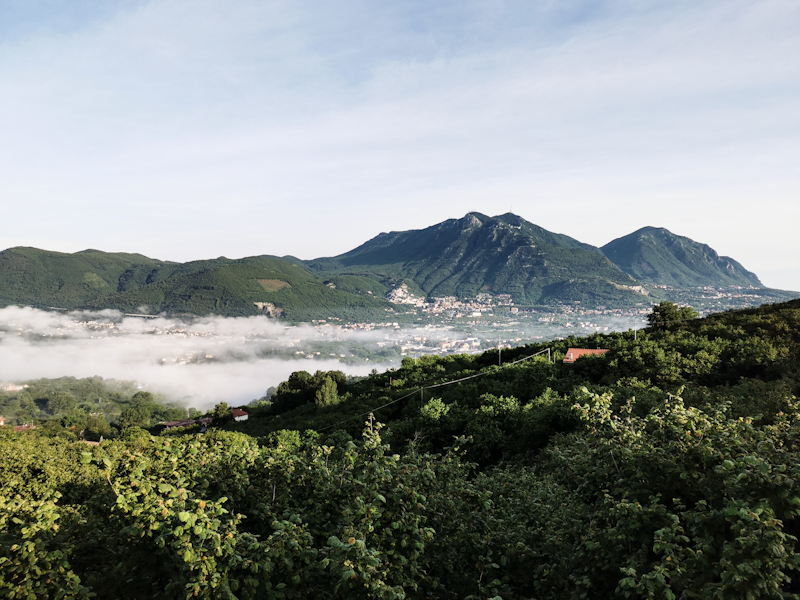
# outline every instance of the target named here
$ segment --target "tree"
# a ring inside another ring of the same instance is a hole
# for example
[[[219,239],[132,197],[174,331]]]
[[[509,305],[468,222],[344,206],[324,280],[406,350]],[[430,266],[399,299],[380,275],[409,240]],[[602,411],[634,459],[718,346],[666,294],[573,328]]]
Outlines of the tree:
[[[216,405],[212,414],[215,424],[221,424],[229,421],[233,418],[231,410],[228,406],[226,402],[221,402]]]
[[[69,414],[75,412],[78,407],[76,397],[67,392],[56,391],[50,394],[47,403],[47,408],[50,413],[55,416]]]
[[[148,426],[151,416],[151,412],[148,406],[140,405],[136,405],[128,408],[123,411],[118,421],[118,425],[120,429],[125,429],[132,426],[139,427]]]
[[[157,401],[154,396],[151,392],[140,391],[132,395],[131,402],[135,404],[153,404]]]
[[[95,441],[99,441],[101,437],[107,439],[113,437],[113,431],[103,415],[97,415],[95,416],[89,416],[83,434],[85,439]]]
[[[679,306],[668,300],[654,306],[650,315],[648,315],[648,327],[656,327],[693,319],[698,318],[699,314],[690,306]]]
[[[320,386],[317,390],[315,396],[315,402],[317,406],[331,406],[337,404],[339,401],[339,397],[336,383],[334,381],[330,376],[325,376]]]

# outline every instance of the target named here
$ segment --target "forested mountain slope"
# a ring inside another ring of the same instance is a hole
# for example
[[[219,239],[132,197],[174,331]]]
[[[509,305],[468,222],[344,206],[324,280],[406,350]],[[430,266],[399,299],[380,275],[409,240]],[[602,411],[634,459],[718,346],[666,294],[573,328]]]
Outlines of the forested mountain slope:
[[[663,228],[645,227],[637,231],[608,243],[600,249],[611,261],[624,271],[642,282],[680,287],[721,286],[733,285],[763,287],[757,276],[729,257],[721,256],[706,244],[696,242],[686,237],[676,235]]]
[[[236,260],[224,258],[178,263],[154,260],[140,255],[118,254],[89,250],[72,254],[57,253],[30,248],[13,248],[0,252],[0,305],[18,304],[69,309],[115,309],[127,312],[210,314],[237,316],[261,314],[264,305],[272,305],[271,313],[297,320],[307,320],[321,315],[347,316],[353,313],[382,316],[387,303],[354,282],[344,281],[341,289],[335,289],[295,262],[267,256],[250,257]]]
[[[320,274],[341,273],[364,274],[380,278],[397,277],[428,295],[470,297],[482,292],[511,294],[518,304],[585,301],[610,304],[640,303],[642,295],[630,289],[638,283],[610,262],[598,249],[563,235],[550,232],[510,213],[495,217],[488,217],[479,213],[470,213],[460,219],[451,219],[424,229],[401,232],[383,233],[351,251],[337,257],[316,259],[305,264]]]
[[[47,251],[34,248],[16,247],[0,252],[0,305],[17,304],[77,308],[95,298],[119,290],[144,285],[149,274],[162,269],[171,270],[176,264],[148,258],[139,254],[107,253],[91,249],[71,254]]]

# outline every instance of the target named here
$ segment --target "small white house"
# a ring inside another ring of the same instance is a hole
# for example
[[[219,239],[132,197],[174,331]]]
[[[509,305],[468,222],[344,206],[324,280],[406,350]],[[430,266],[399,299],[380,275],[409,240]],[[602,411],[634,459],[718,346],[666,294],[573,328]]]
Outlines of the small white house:
[[[232,409],[232,413],[234,420],[238,422],[241,421],[247,421],[249,414],[243,410],[239,409]]]

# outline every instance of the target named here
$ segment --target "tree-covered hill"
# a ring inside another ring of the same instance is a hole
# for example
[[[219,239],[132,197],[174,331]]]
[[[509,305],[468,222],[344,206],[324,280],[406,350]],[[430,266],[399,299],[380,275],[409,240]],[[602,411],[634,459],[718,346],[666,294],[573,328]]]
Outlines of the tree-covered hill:
[[[199,434],[166,433],[156,438],[124,424],[121,438],[90,447],[44,428],[18,433],[0,428],[0,595],[12,598],[223,598],[424,599],[501,598],[507,600],[582,598],[797,598],[800,591],[800,370],[800,301],[698,318],[662,307],[649,330],[565,340],[552,346],[555,362],[548,361],[541,345],[507,351],[404,362],[403,367],[354,381],[338,372],[294,373],[264,405],[250,407],[250,420]],[[559,361],[568,347],[607,348],[606,354],[583,357],[570,366]]]
[[[51,432],[57,432],[73,439],[78,438],[93,440],[115,437],[119,428],[131,425],[150,427],[162,421],[185,418],[190,414],[198,414],[197,410],[169,402],[164,398],[140,389],[134,381],[118,381],[95,376],[87,378],[63,377],[55,379],[40,379],[24,381],[16,389],[9,391],[0,390],[0,412],[6,425],[43,427]],[[119,425],[116,431],[111,425]]]
[[[144,284],[149,273],[162,269],[172,269],[174,264],[151,259],[137,254],[111,253],[89,250],[71,254],[47,251],[34,248],[17,247],[0,252],[0,305],[23,304],[42,307],[49,306],[68,308],[77,308],[93,299],[116,291],[129,285]]]
[[[600,249],[561,234],[552,233],[511,213],[494,217],[471,212],[461,219],[451,219],[421,230],[383,233],[341,256],[304,261],[294,257],[256,256],[233,260],[224,257],[182,263],[154,260],[138,254],[108,253],[92,250],[69,254],[26,248],[13,248],[0,252],[0,306],[13,304],[70,309],[116,309],[128,312],[211,314],[230,316],[254,315],[262,312],[296,321],[333,317],[354,320],[383,320],[391,306],[383,299],[387,292],[403,283],[416,295],[473,298],[479,293],[510,294],[518,306],[574,304],[620,308],[666,299],[685,302],[682,288],[704,286],[762,286],[757,277],[732,259],[718,256],[713,248],[650,226],[610,243]],[[783,299],[791,293],[761,289],[761,298]],[[649,284],[669,285],[679,289],[666,292]]]
[[[610,262],[598,249],[563,235],[550,232],[510,213],[496,217],[488,217],[479,213],[470,213],[461,219],[451,219],[425,229],[401,232],[383,233],[353,250],[337,257],[317,259],[306,263],[312,270],[325,276],[332,274],[356,274],[382,279],[401,278],[412,288],[431,296],[448,296],[471,297],[481,292],[510,293],[519,304],[587,301],[615,305],[631,304],[642,301],[642,295],[634,290],[638,283]]]
[[[262,311],[258,304],[272,304],[278,309],[277,314],[301,321],[322,315],[329,316],[360,312],[383,316],[388,305],[383,299],[354,288],[353,292],[331,286],[299,265],[272,257],[251,257],[237,260],[221,258],[210,261],[200,261],[184,264],[162,279],[155,278],[150,284],[98,298],[87,305],[92,308],[112,307],[134,312],[138,306],[146,305],[151,312],[206,314],[218,314],[228,316],[251,315]]]
[[[718,286],[729,286],[733,285],[763,287],[756,274],[748,271],[732,258],[721,256],[707,245],[696,242],[686,237],[676,235],[664,228],[646,227],[626,236],[616,239],[602,247],[601,251],[618,267],[641,282],[681,287]]]
[[[380,293],[369,293],[370,286],[381,292],[380,284],[343,280],[340,286],[330,285],[295,262],[267,256],[252,257],[235,260],[225,258],[179,263],[158,261],[139,255],[118,254],[89,250],[72,255],[29,248],[13,248],[0,253],[0,305],[21,304],[69,309],[115,309],[125,312],[216,314],[227,316],[255,315],[265,311],[300,321],[323,316],[368,316],[383,318],[387,304]]]

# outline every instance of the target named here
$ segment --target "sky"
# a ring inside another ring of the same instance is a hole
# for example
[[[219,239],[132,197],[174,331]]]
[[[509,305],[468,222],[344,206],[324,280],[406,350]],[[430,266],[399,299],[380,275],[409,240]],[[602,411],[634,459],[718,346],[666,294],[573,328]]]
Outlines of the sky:
[[[651,1],[547,0],[343,2],[335,3],[269,0],[0,0],[0,247],[29,246],[67,252],[89,249],[140,253],[164,260],[183,261],[221,256],[292,255],[305,259],[342,254],[384,231],[420,229],[474,210],[491,216],[510,211],[542,227],[599,246],[645,226],[658,226],[707,244],[757,274],[766,286],[800,291],[800,3],[792,0]]]

